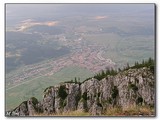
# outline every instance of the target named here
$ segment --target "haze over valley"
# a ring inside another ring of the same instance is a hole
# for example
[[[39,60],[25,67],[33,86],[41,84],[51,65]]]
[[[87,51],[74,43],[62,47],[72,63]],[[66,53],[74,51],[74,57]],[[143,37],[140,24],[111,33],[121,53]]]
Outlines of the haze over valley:
[[[125,67],[128,63],[132,65],[137,61],[147,60],[149,57],[154,58],[155,50],[155,36],[154,19],[155,15],[154,10],[154,4],[6,4],[6,43],[5,47],[6,69],[6,77],[5,81],[6,89],[6,109],[12,109],[23,101],[33,96],[42,99],[40,94],[48,86],[57,84],[65,81],[74,80],[76,76],[78,80],[82,81],[89,77],[91,77],[95,74],[103,70],[110,69],[116,69]]]

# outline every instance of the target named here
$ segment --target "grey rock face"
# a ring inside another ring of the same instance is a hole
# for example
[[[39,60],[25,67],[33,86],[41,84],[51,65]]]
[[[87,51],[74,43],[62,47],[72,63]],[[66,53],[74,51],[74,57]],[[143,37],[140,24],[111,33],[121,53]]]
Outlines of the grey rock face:
[[[64,83],[54,86],[47,88],[44,93],[43,100],[40,102],[34,102],[37,100],[33,99],[28,99],[27,104],[23,102],[20,106],[13,110],[6,113],[9,116],[24,116],[29,115],[31,116],[40,111],[45,114],[50,114],[67,112],[77,110],[86,111],[90,113],[92,115],[101,115],[104,111],[109,110],[108,108],[115,106],[120,106],[123,110],[131,105],[151,105],[153,106],[155,102],[155,98],[154,83],[155,83],[154,76],[152,72],[150,72],[149,68],[141,68],[139,69],[130,69],[126,71],[121,72],[114,76],[109,76],[101,80],[100,81],[94,78],[88,80],[80,84],[78,83]]]
[[[66,106],[64,106],[66,111],[73,111],[77,109],[78,103],[81,96],[80,97],[81,92],[80,94],[80,89],[79,84],[69,84],[68,87],[68,95],[66,99],[67,100],[63,102],[66,102]]]
[[[124,108],[129,106],[130,105],[144,104],[153,105],[154,103],[154,80],[153,75],[149,70],[148,68],[143,68],[139,69],[131,69],[115,76],[114,81],[114,86],[115,84],[118,88],[119,94],[119,98],[117,102]],[[125,78],[124,76],[125,74]]]
[[[91,115],[97,116],[96,115],[101,115],[102,114],[102,110],[104,109],[102,107],[100,103],[99,104],[95,102],[92,106],[91,109],[89,111]],[[100,105],[99,105],[100,104]]]
[[[28,116],[29,114],[28,110],[27,101],[25,101],[22,103],[17,107],[13,110],[9,111],[6,112],[6,116]]]
[[[78,104],[78,105],[77,109],[84,112],[87,111],[87,101],[86,101],[82,99],[81,99]]]
[[[86,97],[87,101],[86,99],[87,102],[87,107],[86,105],[87,109],[90,109],[94,103],[94,101],[95,103],[98,96],[99,91],[100,93],[100,84],[98,80],[93,78],[92,79],[87,81],[82,84],[81,85],[81,92],[82,90],[81,94],[82,92],[82,96],[85,92],[86,94],[87,99]]]
[[[54,105],[54,101],[53,96],[49,95],[47,97],[46,95],[43,99],[43,112],[49,114],[54,112],[55,110]]]

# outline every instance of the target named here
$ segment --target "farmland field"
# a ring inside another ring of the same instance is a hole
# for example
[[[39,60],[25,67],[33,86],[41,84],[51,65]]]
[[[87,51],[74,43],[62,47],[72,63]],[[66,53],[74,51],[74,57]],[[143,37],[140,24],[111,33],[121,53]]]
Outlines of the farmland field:
[[[128,62],[131,65],[133,65],[135,61],[139,61],[140,63],[143,59],[147,59],[150,57],[154,57],[154,41],[152,41],[153,37],[152,36],[146,37],[148,38],[141,36],[123,37],[113,33],[111,34],[94,34],[85,35],[85,40],[89,42],[87,43],[90,45],[99,45],[102,47],[104,47],[104,51],[103,56],[105,58],[109,58],[114,62],[116,63],[118,68],[121,67],[125,66]]]
[[[82,81],[89,77],[93,76],[93,73],[92,73],[86,69],[85,68],[81,68],[77,66],[70,66],[68,67],[67,67],[58,72],[53,75],[49,76],[43,76],[36,79],[32,79],[28,80],[28,82],[23,83],[23,82],[19,85],[10,89],[6,90],[6,109],[8,110],[17,106],[22,102],[25,100],[29,99],[30,97],[34,96],[40,100],[42,99],[44,89],[48,87],[49,86],[53,86],[61,82],[63,82],[73,80],[76,78],[74,77],[80,78],[80,81]]]

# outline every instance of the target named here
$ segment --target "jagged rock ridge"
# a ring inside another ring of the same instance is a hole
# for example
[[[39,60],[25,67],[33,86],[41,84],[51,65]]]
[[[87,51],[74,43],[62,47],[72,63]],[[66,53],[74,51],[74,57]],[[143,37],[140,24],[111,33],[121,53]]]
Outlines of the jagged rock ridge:
[[[145,105],[154,106],[155,100],[155,90],[154,86],[155,82],[154,75],[151,71],[150,68],[142,67],[144,68],[135,69],[131,69],[121,72],[114,76],[108,76],[102,80],[98,80],[94,78],[88,80],[83,82],[84,83],[61,83],[61,84],[49,87],[44,91],[43,99],[42,101],[38,101],[37,99],[33,97],[26,101],[22,103],[17,107],[13,110],[5,112],[7,116],[30,116],[41,113],[45,114],[45,115],[62,113],[64,112],[68,112],[76,110],[80,110],[88,112],[92,115],[100,115],[104,113],[102,112],[109,110],[110,107],[118,106],[124,109],[131,106],[132,105]]]

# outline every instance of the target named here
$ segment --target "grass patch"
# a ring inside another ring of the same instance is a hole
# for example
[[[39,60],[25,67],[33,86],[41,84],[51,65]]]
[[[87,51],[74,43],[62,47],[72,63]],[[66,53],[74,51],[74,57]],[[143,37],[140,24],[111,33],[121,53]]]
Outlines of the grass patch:
[[[85,112],[78,110],[74,111],[66,112],[65,113],[53,114],[47,115],[49,114],[36,114],[33,116],[89,116],[91,115],[87,112]]]
[[[154,109],[148,106],[131,106],[123,110],[121,107],[116,107],[110,108],[103,114],[106,116],[154,116],[155,114]]]
[[[101,115],[104,116],[154,116],[155,114],[154,109],[147,106],[130,106],[130,107],[123,110],[121,107],[116,107],[108,108],[107,111],[106,111]],[[74,111],[66,112],[65,113],[53,114],[47,115],[49,114],[36,114],[33,116],[93,116],[90,113],[78,110]]]
[[[122,108],[120,107],[115,107],[107,109],[106,113],[105,111],[104,114],[104,115],[109,116],[118,116],[122,114]]]

